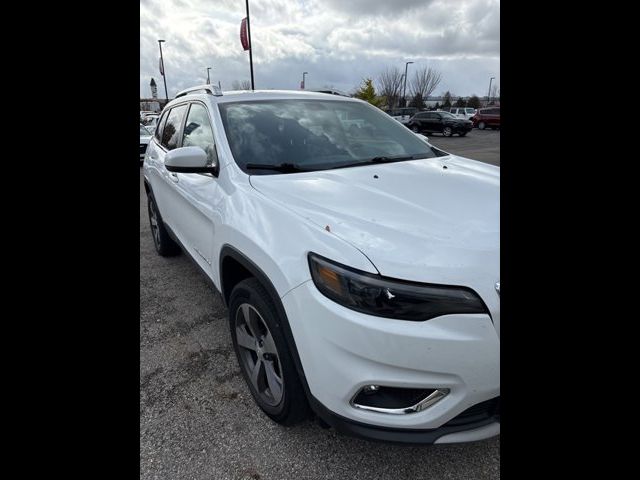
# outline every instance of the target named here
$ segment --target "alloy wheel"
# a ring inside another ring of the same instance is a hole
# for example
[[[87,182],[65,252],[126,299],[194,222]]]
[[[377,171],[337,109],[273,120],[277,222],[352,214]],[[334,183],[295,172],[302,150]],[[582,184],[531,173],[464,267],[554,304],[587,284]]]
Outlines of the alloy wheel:
[[[243,303],[238,307],[235,317],[235,331],[237,344],[239,348],[242,367],[245,371],[255,391],[265,403],[271,406],[276,406],[281,402],[284,392],[284,386],[282,368],[277,349],[271,333],[265,321],[258,311],[251,304]]]
[[[154,202],[150,199],[148,204],[150,224],[154,242],[157,249],[159,248],[160,244],[160,234],[158,222],[158,218],[156,214],[156,210]]]

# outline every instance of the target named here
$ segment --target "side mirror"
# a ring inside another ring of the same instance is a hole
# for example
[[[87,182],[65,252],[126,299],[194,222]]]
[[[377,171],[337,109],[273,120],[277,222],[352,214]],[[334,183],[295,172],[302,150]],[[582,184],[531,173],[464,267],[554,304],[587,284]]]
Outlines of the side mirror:
[[[165,157],[165,166],[168,171],[176,173],[206,173],[217,174],[217,164],[208,165],[208,158],[207,153],[200,147],[190,146],[175,149],[168,152]]]

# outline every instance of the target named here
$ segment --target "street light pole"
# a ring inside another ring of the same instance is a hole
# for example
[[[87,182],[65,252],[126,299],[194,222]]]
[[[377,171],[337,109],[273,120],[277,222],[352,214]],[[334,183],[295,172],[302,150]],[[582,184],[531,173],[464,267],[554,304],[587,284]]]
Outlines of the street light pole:
[[[305,80],[305,76],[309,73],[307,72],[303,72],[302,87],[302,89],[305,89],[306,85]]]
[[[488,106],[490,102],[490,98],[491,88],[492,80],[496,78],[495,77],[491,77],[490,80],[488,95],[488,99],[487,104]]]
[[[210,78],[209,71],[213,68],[211,67],[207,67],[207,83],[209,86],[210,82]]]
[[[166,79],[166,75],[162,52],[161,43],[165,42],[165,40],[158,40],[160,51],[160,59],[162,67],[162,74],[164,83],[165,91],[165,102],[166,100],[165,106],[167,102],[168,104],[168,95]]]
[[[403,101],[405,108],[406,106],[406,90],[407,74],[408,66],[409,64],[413,64],[415,62],[406,62],[405,67],[404,81],[403,96]]]
[[[249,44],[250,69],[251,77],[251,86],[252,90],[255,90],[254,81],[253,63],[252,58],[252,54],[253,46],[251,38],[250,27],[249,4],[249,0],[246,0],[247,28],[247,33]]]

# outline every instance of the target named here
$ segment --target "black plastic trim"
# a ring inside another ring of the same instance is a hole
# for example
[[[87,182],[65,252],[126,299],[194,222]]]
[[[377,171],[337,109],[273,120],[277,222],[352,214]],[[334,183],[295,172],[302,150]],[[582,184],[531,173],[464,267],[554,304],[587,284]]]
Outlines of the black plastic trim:
[[[322,420],[340,433],[359,438],[376,441],[405,444],[432,444],[441,437],[450,434],[479,428],[494,423],[500,423],[500,417],[496,416],[467,424],[454,426],[445,425],[435,429],[398,429],[371,425],[347,419],[330,411],[315,398],[309,398],[311,407]]]

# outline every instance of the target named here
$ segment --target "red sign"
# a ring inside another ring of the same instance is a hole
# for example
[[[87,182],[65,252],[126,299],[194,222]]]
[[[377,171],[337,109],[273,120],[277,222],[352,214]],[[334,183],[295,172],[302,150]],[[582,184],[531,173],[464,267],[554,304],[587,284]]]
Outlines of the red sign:
[[[248,18],[244,17],[241,23],[240,36],[242,46],[245,51],[250,49],[249,38],[248,39],[247,26],[247,19]]]

